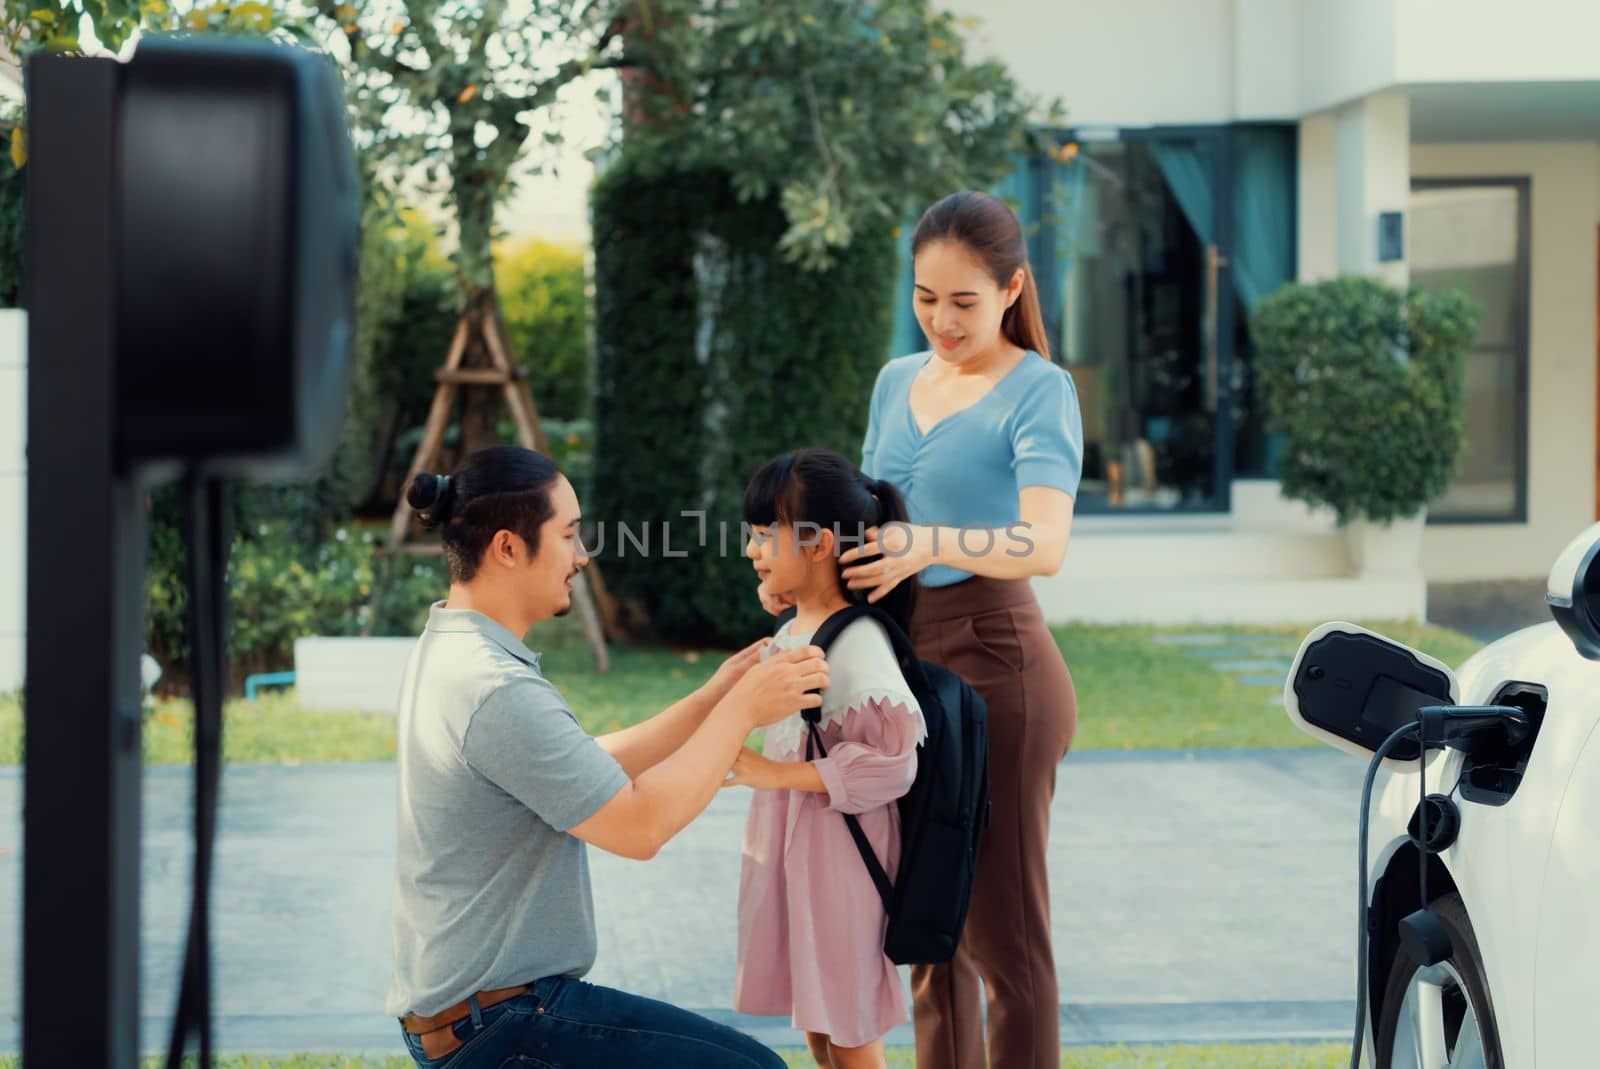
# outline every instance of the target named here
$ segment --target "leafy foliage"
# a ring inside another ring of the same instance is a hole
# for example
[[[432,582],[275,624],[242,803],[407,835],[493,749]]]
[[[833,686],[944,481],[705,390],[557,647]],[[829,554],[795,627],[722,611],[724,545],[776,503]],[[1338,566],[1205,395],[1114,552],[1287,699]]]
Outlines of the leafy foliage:
[[[223,33],[296,43],[327,52],[341,66],[351,111],[352,132],[366,175],[408,195],[438,196],[455,217],[458,275],[470,293],[492,287],[491,251],[495,209],[511,193],[510,172],[531,139],[551,146],[562,141],[558,124],[546,120],[564,87],[594,70],[618,65],[622,28],[653,5],[647,0],[597,4],[573,0],[486,0],[313,0],[291,4],[228,0],[175,7],[159,0],[3,0],[0,30],[21,61],[38,48],[74,54],[83,50],[79,23],[85,19],[103,48],[117,52],[133,35],[188,36]]]
[[[1024,144],[1029,103],[998,63],[968,61],[959,21],[922,0],[820,0],[782,5],[763,0],[684,3],[628,40],[649,71],[629,83],[624,151],[593,192],[596,274],[596,510],[611,541],[602,558],[613,591],[638,603],[660,634],[694,641],[743,642],[771,625],[754,602],[750,567],[741,557],[739,501],[750,473],[774,454],[810,443],[858,456],[871,385],[888,347],[895,265],[894,231],[914,207],[958,188],[990,186],[1007,172]],[[655,539],[648,558],[621,541],[619,524]],[[661,542],[664,523],[675,531],[670,547],[675,559]],[[692,516],[705,512],[705,535]]]
[[[623,30],[630,15],[651,10],[647,0],[590,3],[571,0],[482,0],[375,0],[356,6],[343,0],[313,0],[328,50],[344,63],[359,150],[382,163],[379,172],[394,184],[403,182],[443,198],[456,220],[456,265],[469,295],[493,287],[494,210],[511,194],[511,172],[531,140],[553,146],[563,139],[546,112],[557,105],[563,88],[593,71],[619,65]]]
[[[628,130],[628,150],[647,165],[669,170],[726,172],[739,203],[776,201],[786,222],[777,244],[787,259],[809,269],[825,268],[860,235],[869,239],[901,223],[910,210],[959,188],[986,188],[1007,173],[1023,144],[1031,102],[997,61],[968,58],[964,36],[977,22],[940,11],[926,0],[811,0],[802,4],[757,0],[702,0],[670,9],[675,16],[653,27],[644,50],[655,78],[651,91],[636,94],[637,121]]]
[[[273,4],[262,0],[217,0],[174,7],[165,0],[4,0],[0,5],[0,30],[11,54],[23,62],[37,50],[73,55],[88,51],[82,33],[86,23],[101,50],[117,54],[136,34],[151,36],[191,36],[207,34],[259,37],[285,42],[314,44],[309,12],[298,4]]]
[[[317,0],[291,5],[225,0],[178,9],[158,0],[5,0],[0,28],[19,57],[38,47],[78,51],[80,10],[106,48],[118,50],[136,29],[147,34],[245,33],[312,45],[337,58],[344,71],[358,149],[377,177],[443,198],[455,217],[457,265],[469,295],[493,286],[494,214],[511,192],[511,172],[533,144],[555,146],[563,140],[557,114],[567,87],[600,69],[630,70],[630,149],[670,170],[722,169],[730,175],[741,203],[777,197],[787,223],[780,241],[786,257],[809,268],[822,268],[860,232],[898,224],[910,206],[956,188],[988,186],[1010,168],[1032,106],[998,62],[968,58],[963,34],[977,24],[937,10],[926,0],[808,0],[801,4],[765,0],[482,0]],[[594,84],[601,102],[612,101],[609,83]]]
[[[436,388],[434,374],[445,358],[458,315],[459,292],[453,268],[441,249],[435,228],[418,212],[408,207],[386,210],[374,207],[366,224],[363,275],[358,291],[357,358],[365,371],[364,394],[351,415],[364,421],[364,428],[350,432],[362,443],[371,466],[364,489],[350,495],[349,503],[377,512],[386,512],[396,499]],[[378,186],[375,200],[389,200]]]
[[[497,289],[503,318],[515,355],[527,373],[530,385],[542,416],[568,421],[588,415],[591,396],[587,332],[588,315],[583,249],[537,240],[531,240],[497,249],[496,262]]]
[[[1309,284],[1289,284],[1256,306],[1252,319],[1261,394],[1268,412],[1268,430],[1286,437],[1278,472],[1285,496],[1334,509],[1341,524],[1361,515],[1379,524],[1412,515],[1449,487],[1464,443],[1464,359],[1477,331],[1477,309],[1460,291],[1432,294],[1415,287],[1404,293],[1372,278],[1350,277]]]
[[[421,632],[428,605],[449,587],[439,558],[379,555],[380,532],[368,527],[338,523],[325,532],[313,510],[269,519],[259,503],[235,502],[235,531],[227,575],[233,686],[251,672],[284,670],[292,664],[294,639],[312,635],[412,635]],[[157,493],[157,517],[146,575],[147,649],[164,667],[168,682],[180,682],[187,676],[186,595],[183,584],[183,549],[177,533],[174,494],[168,489]]]
[[[612,591],[642,604],[656,632],[676,639],[730,645],[749,641],[772,623],[755,602],[753,572],[742,554],[740,502],[747,479],[771,456],[807,443],[858,456],[871,388],[888,344],[895,252],[890,233],[862,234],[823,271],[803,271],[783,266],[776,249],[788,221],[773,199],[740,203],[727,176],[717,173],[644,177],[625,164],[607,174],[595,191],[597,421],[595,513],[604,525],[601,562]],[[648,554],[620,538],[623,523],[634,533],[650,532]]]

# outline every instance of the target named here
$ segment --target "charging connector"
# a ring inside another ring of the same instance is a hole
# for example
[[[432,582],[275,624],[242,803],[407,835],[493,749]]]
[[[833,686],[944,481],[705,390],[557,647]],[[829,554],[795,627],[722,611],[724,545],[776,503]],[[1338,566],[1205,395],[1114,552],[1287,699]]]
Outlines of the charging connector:
[[[1438,705],[1423,707],[1417,711],[1423,745],[1456,749],[1475,757],[1489,748],[1516,749],[1530,737],[1535,727],[1528,712],[1518,707],[1502,705],[1474,706],[1457,706]]]

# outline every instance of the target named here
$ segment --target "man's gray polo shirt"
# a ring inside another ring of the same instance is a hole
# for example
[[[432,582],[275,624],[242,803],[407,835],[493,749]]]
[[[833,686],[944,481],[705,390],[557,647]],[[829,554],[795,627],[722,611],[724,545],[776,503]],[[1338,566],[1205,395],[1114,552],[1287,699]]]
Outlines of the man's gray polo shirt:
[[[437,603],[407,667],[398,712],[398,865],[393,907],[393,981],[385,1004],[389,1015],[432,1015],[480,990],[506,987],[553,975],[582,976],[595,959],[596,937],[585,845],[566,831],[590,817],[629,782],[624,770],[577,723],[561,694],[540,674],[537,656],[506,628],[476,611],[446,610]]]

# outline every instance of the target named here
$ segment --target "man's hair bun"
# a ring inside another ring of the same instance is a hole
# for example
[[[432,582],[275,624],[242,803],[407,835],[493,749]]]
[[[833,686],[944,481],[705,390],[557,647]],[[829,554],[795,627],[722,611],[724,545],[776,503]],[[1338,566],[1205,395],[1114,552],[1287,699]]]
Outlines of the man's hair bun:
[[[422,473],[415,477],[407,489],[406,498],[409,505],[420,513],[425,527],[434,527],[449,521],[454,496],[451,477],[426,473]]]

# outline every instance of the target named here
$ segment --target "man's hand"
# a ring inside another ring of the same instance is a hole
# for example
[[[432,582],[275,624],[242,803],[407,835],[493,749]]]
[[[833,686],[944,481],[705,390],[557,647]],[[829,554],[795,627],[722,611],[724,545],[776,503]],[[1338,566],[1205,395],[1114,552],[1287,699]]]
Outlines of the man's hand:
[[[764,580],[758,585],[757,592],[763,609],[770,615],[777,616],[788,608],[794,606],[795,601],[792,595],[785,593],[781,594],[773,593],[770,588],[770,580]]]
[[[580,840],[625,857],[647,860],[706,806],[715,794],[748,731],[777,721],[799,709],[820,706],[820,695],[806,692],[828,686],[828,668],[821,650],[812,646],[776,654],[763,662],[746,666],[741,675],[688,740],[658,762],[650,765],[589,818],[568,830]]]
[[[773,641],[767,636],[728,657],[719,667],[713,675],[701,688],[703,694],[713,705],[722,699],[753,665],[759,663],[762,651]]]
[[[748,716],[752,728],[772,724],[800,709],[820,707],[821,695],[808,692],[827,688],[829,679],[828,666],[822,650],[812,645],[774,655],[762,663],[750,667],[732,688],[725,700]]]

